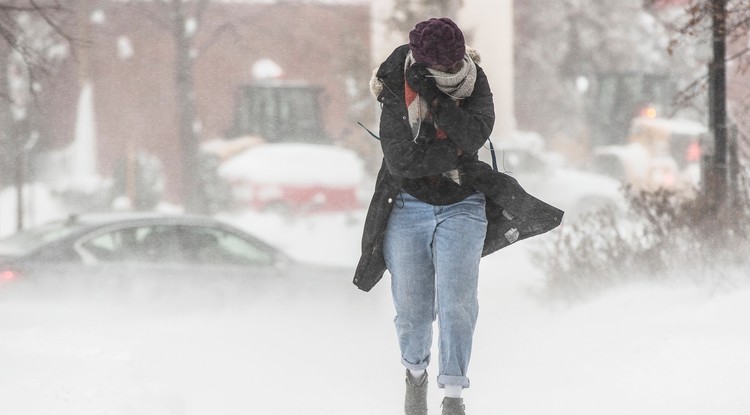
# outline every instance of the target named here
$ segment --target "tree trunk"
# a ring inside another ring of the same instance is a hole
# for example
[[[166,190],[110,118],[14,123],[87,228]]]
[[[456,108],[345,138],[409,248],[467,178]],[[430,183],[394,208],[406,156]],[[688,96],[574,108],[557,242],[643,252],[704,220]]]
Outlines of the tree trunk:
[[[7,98],[0,98],[0,191],[6,186],[11,184],[8,180],[11,170],[10,164],[12,159],[10,156],[12,149],[12,144],[10,131],[11,123],[11,114],[10,103]],[[0,77],[2,84],[0,87],[0,96],[8,96],[8,81],[7,76],[8,72],[7,59],[8,50],[0,46]],[[0,211],[0,216],[6,212]]]
[[[727,151],[727,136],[726,69],[725,57],[726,53],[726,0],[712,0],[713,58],[709,71],[710,93],[709,123],[714,134],[714,152],[706,175],[707,183],[705,183],[706,195],[716,208],[724,205],[728,198]]]
[[[193,62],[191,54],[191,34],[187,32],[186,27],[187,20],[185,7],[181,1],[175,1],[174,6],[174,36],[176,52],[175,73],[175,82],[179,129],[179,138],[182,168],[182,194],[186,212],[202,213],[203,209],[199,194],[199,183],[197,179],[198,163],[198,138],[194,130],[195,107],[193,85]]]
[[[24,229],[24,193],[25,171],[25,157],[22,132],[23,128],[18,129],[14,128],[14,140],[15,146],[14,151],[15,169],[14,173],[16,192],[16,231],[19,232]]]

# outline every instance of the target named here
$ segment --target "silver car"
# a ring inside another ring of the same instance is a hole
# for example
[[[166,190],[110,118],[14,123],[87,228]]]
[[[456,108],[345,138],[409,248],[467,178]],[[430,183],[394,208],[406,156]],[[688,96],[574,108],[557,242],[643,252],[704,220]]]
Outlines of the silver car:
[[[0,283],[7,285],[16,282],[43,279],[61,281],[84,278],[93,281],[111,280],[120,277],[160,280],[197,281],[204,280],[235,279],[246,280],[274,278],[296,274],[308,276],[316,271],[308,267],[303,267],[272,246],[239,229],[209,217],[184,215],[113,213],[75,216],[26,230],[0,240]]]

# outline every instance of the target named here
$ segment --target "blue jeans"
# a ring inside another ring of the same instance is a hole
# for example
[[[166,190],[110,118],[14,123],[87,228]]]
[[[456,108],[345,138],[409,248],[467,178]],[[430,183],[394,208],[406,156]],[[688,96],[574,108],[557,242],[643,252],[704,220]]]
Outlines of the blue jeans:
[[[437,381],[439,386],[454,385],[469,388],[467,372],[478,311],[477,291],[479,264],[487,227],[484,194],[476,193],[457,203],[445,206],[436,206],[420,201],[402,190],[394,202],[394,206],[388,222],[384,242],[384,254],[387,267],[391,275],[393,300],[397,315],[394,319],[404,366],[411,370],[422,370],[428,367],[433,336],[433,323],[437,317],[439,331],[439,373]]]

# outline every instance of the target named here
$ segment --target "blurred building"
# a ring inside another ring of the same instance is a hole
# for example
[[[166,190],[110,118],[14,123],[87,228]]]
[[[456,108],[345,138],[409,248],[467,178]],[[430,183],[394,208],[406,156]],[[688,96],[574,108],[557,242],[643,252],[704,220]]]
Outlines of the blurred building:
[[[209,1],[205,10],[191,9],[182,29],[189,35],[194,66],[192,79],[196,114],[193,128],[200,141],[250,134],[282,134],[304,128],[312,132],[308,141],[346,141],[358,121],[371,122],[374,117],[367,87],[370,73],[370,4],[362,1],[339,2],[289,1],[280,2],[242,1]],[[180,198],[181,173],[194,167],[180,165],[177,106],[175,81],[176,67],[175,29],[171,27],[170,3],[143,1],[83,0],[72,6],[76,14],[64,26],[74,39],[74,51],[56,71],[50,82],[41,89],[37,128],[45,151],[69,147],[76,134],[77,103],[85,85],[91,85],[92,126],[95,130],[98,174],[109,177],[118,163],[132,152],[145,152],[160,158],[167,176],[167,196],[173,200]],[[268,120],[284,111],[301,111],[299,126],[281,132],[268,127],[252,129],[247,119]],[[265,94],[267,99],[283,102],[282,109],[257,108],[256,93]],[[280,97],[267,96],[280,90]]]

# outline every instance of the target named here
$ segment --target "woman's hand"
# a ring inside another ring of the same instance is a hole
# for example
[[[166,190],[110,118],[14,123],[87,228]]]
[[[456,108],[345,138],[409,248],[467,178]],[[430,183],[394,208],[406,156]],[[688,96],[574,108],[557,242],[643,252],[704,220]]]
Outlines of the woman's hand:
[[[408,83],[410,87],[426,100],[430,105],[443,94],[439,89],[434,78],[425,64],[415,63],[408,68],[405,73],[406,82]]]

